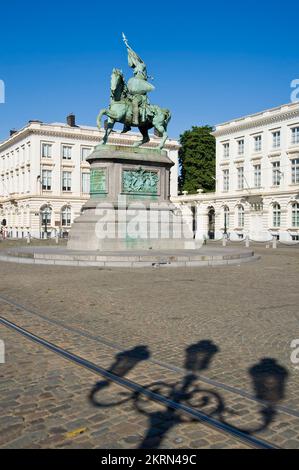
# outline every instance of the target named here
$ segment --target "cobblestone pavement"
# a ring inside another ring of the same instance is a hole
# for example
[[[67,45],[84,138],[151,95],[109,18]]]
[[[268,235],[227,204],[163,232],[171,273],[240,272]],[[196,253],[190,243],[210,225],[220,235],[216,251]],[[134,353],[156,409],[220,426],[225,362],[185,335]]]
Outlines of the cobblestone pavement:
[[[298,393],[299,373],[291,363],[291,341],[299,337],[298,288],[299,250],[295,248],[266,249],[257,247],[256,252],[263,257],[260,261],[239,266],[167,269],[159,268],[137,270],[14,265],[0,262],[1,276],[0,295],[63,324],[118,344],[121,352],[145,345],[151,356],[128,367],[126,377],[144,385],[162,380],[165,393],[182,386],[187,373],[183,368],[250,394],[265,398],[265,391],[253,387],[253,377],[265,379],[272,403],[292,409],[290,413],[267,406],[267,414],[261,414],[261,406],[249,398],[220,387],[197,380],[192,387],[205,391],[210,400],[206,403],[195,396],[188,401],[210,414],[220,402],[226,421],[240,429],[261,429],[254,435],[283,447],[299,448],[299,398]],[[121,390],[113,384],[94,393],[94,404],[88,398],[99,377],[70,363],[2,326],[0,336],[6,343],[6,364],[0,365],[1,381],[1,395],[4,405],[0,426],[3,447],[138,447],[148,432],[147,445],[173,448],[196,447],[245,447],[234,439],[199,423],[181,422],[182,418],[170,416],[158,405],[138,405],[132,398],[121,405],[101,407],[95,404],[120,396]],[[115,357],[118,351],[101,342],[65,329],[6,303],[0,298],[1,316],[105,368],[118,363]],[[196,371],[190,363],[190,357],[194,359],[194,345],[204,345],[211,358],[207,365],[199,361]],[[182,368],[176,371],[150,361],[154,359]],[[280,386],[285,382],[285,393],[275,388],[275,373]]]
[[[200,423],[188,422],[177,415],[175,419],[160,406],[154,403],[142,403],[142,411],[138,410],[132,398],[121,405],[111,406],[116,402],[130,396],[128,392],[115,385],[111,384],[94,394],[93,403],[89,398],[99,378],[93,374],[64,360],[41,347],[31,343],[12,331],[4,331],[4,339],[8,345],[6,374],[1,382],[2,408],[0,442],[2,447],[13,448],[133,448],[140,447],[146,438],[146,447],[152,447],[160,443],[160,448],[193,448],[209,446],[217,448],[246,447],[234,439],[208,428]],[[142,372],[141,380],[148,382],[159,377]],[[98,406],[103,403],[109,406]]]

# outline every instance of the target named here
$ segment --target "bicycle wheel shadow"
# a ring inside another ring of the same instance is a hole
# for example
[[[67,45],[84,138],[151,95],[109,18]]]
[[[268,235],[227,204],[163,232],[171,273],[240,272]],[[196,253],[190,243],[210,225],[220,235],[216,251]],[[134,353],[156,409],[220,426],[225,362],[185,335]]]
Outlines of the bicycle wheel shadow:
[[[214,357],[219,351],[219,347],[210,340],[202,340],[187,347],[185,351],[184,367],[187,372],[182,379],[175,383],[168,383],[162,380],[154,382],[145,387],[149,391],[161,395],[172,402],[195,408],[206,416],[215,418],[234,429],[249,435],[263,431],[273,422],[276,416],[276,406],[284,397],[288,371],[273,358],[263,358],[257,363],[248,369],[259,408],[259,424],[252,428],[242,428],[235,425],[233,418],[238,417],[238,413],[226,405],[223,395],[218,391],[222,388],[210,384],[206,386],[200,377],[200,373],[210,368]],[[182,423],[200,422],[193,417],[188,418],[176,409],[170,406],[153,404],[152,399],[146,397],[141,393],[124,391],[113,397],[108,397],[108,401],[103,399],[102,391],[110,385],[110,380],[104,380],[97,383],[92,389],[89,397],[94,406],[103,407],[110,407],[120,405],[131,400],[136,411],[147,417],[148,421],[147,431],[139,447],[153,449],[160,447],[165,437],[171,429]],[[141,362],[150,359],[150,352],[147,346],[142,345],[117,354],[114,362],[108,371],[120,377],[124,377]]]

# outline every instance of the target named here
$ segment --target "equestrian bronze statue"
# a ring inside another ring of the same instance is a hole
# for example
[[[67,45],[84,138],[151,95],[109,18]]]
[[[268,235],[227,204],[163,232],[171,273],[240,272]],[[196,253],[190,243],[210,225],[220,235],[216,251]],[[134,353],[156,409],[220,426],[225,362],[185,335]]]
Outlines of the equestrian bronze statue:
[[[108,108],[101,110],[97,118],[97,124],[100,130],[102,117],[107,116],[107,123],[104,136],[101,144],[105,145],[112,130],[116,122],[124,124],[122,133],[126,133],[133,127],[137,127],[143,136],[142,140],[135,143],[134,146],[138,147],[150,141],[148,131],[153,127],[162,138],[158,149],[163,149],[168,136],[167,127],[172,115],[169,110],[158,106],[150,104],[147,94],[155,89],[153,85],[148,81],[149,77],[147,73],[146,65],[143,61],[133,50],[129,45],[124,33],[123,37],[128,53],[128,64],[133,70],[133,75],[126,84],[122,71],[118,69],[113,69],[111,77],[110,98],[110,103]]]

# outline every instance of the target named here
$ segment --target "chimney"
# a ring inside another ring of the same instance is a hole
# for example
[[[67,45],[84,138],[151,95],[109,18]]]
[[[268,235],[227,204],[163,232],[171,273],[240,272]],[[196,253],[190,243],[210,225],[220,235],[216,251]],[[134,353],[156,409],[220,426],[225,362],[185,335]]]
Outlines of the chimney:
[[[77,127],[76,124],[76,119],[74,114],[72,113],[67,116],[67,125],[71,127]]]
[[[15,129],[11,129],[10,132],[10,136],[11,136],[16,133],[19,132]]]

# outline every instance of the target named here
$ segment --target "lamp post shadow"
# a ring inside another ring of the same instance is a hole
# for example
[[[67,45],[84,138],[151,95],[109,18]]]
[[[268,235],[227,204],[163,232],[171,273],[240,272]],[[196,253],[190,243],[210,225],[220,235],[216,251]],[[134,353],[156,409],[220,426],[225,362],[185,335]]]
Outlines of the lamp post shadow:
[[[206,388],[201,385],[200,372],[210,368],[213,359],[220,350],[211,340],[203,340],[186,347],[184,365],[186,372],[183,378],[174,383],[167,383],[162,380],[154,382],[144,387],[148,391],[155,393],[177,404],[181,404],[199,410],[207,416],[216,418],[221,422],[240,432],[250,435],[263,431],[273,422],[276,416],[276,406],[284,397],[288,371],[273,358],[263,358],[247,370],[251,378],[256,400],[261,404],[258,414],[260,418],[259,423],[253,428],[242,428],[233,424],[229,418],[239,414],[225,405],[225,401],[217,389]],[[139,448],[146,449],[152,449],[159,448],[168,432],[177,425],[190,422],[199,422],[194,418],[185,416],[178,410],[170,406],[165,405],[165,409],[157,409],[164,405],[155,403],[152,399],[141,391],[137,392],[120,391],[119,393],[108,394],[102,393],[112,382],[108,380],[103,380],[96,383],[90,393],[89,398],[94,406],[105,408],[120,405],[132,400],[135,410],[148,418],[148,426]],[[108,371],[119,377],[124,377],[140,363],[150,358],[150,352],[147,346],[142,345],[116,354],[114,362]]]

